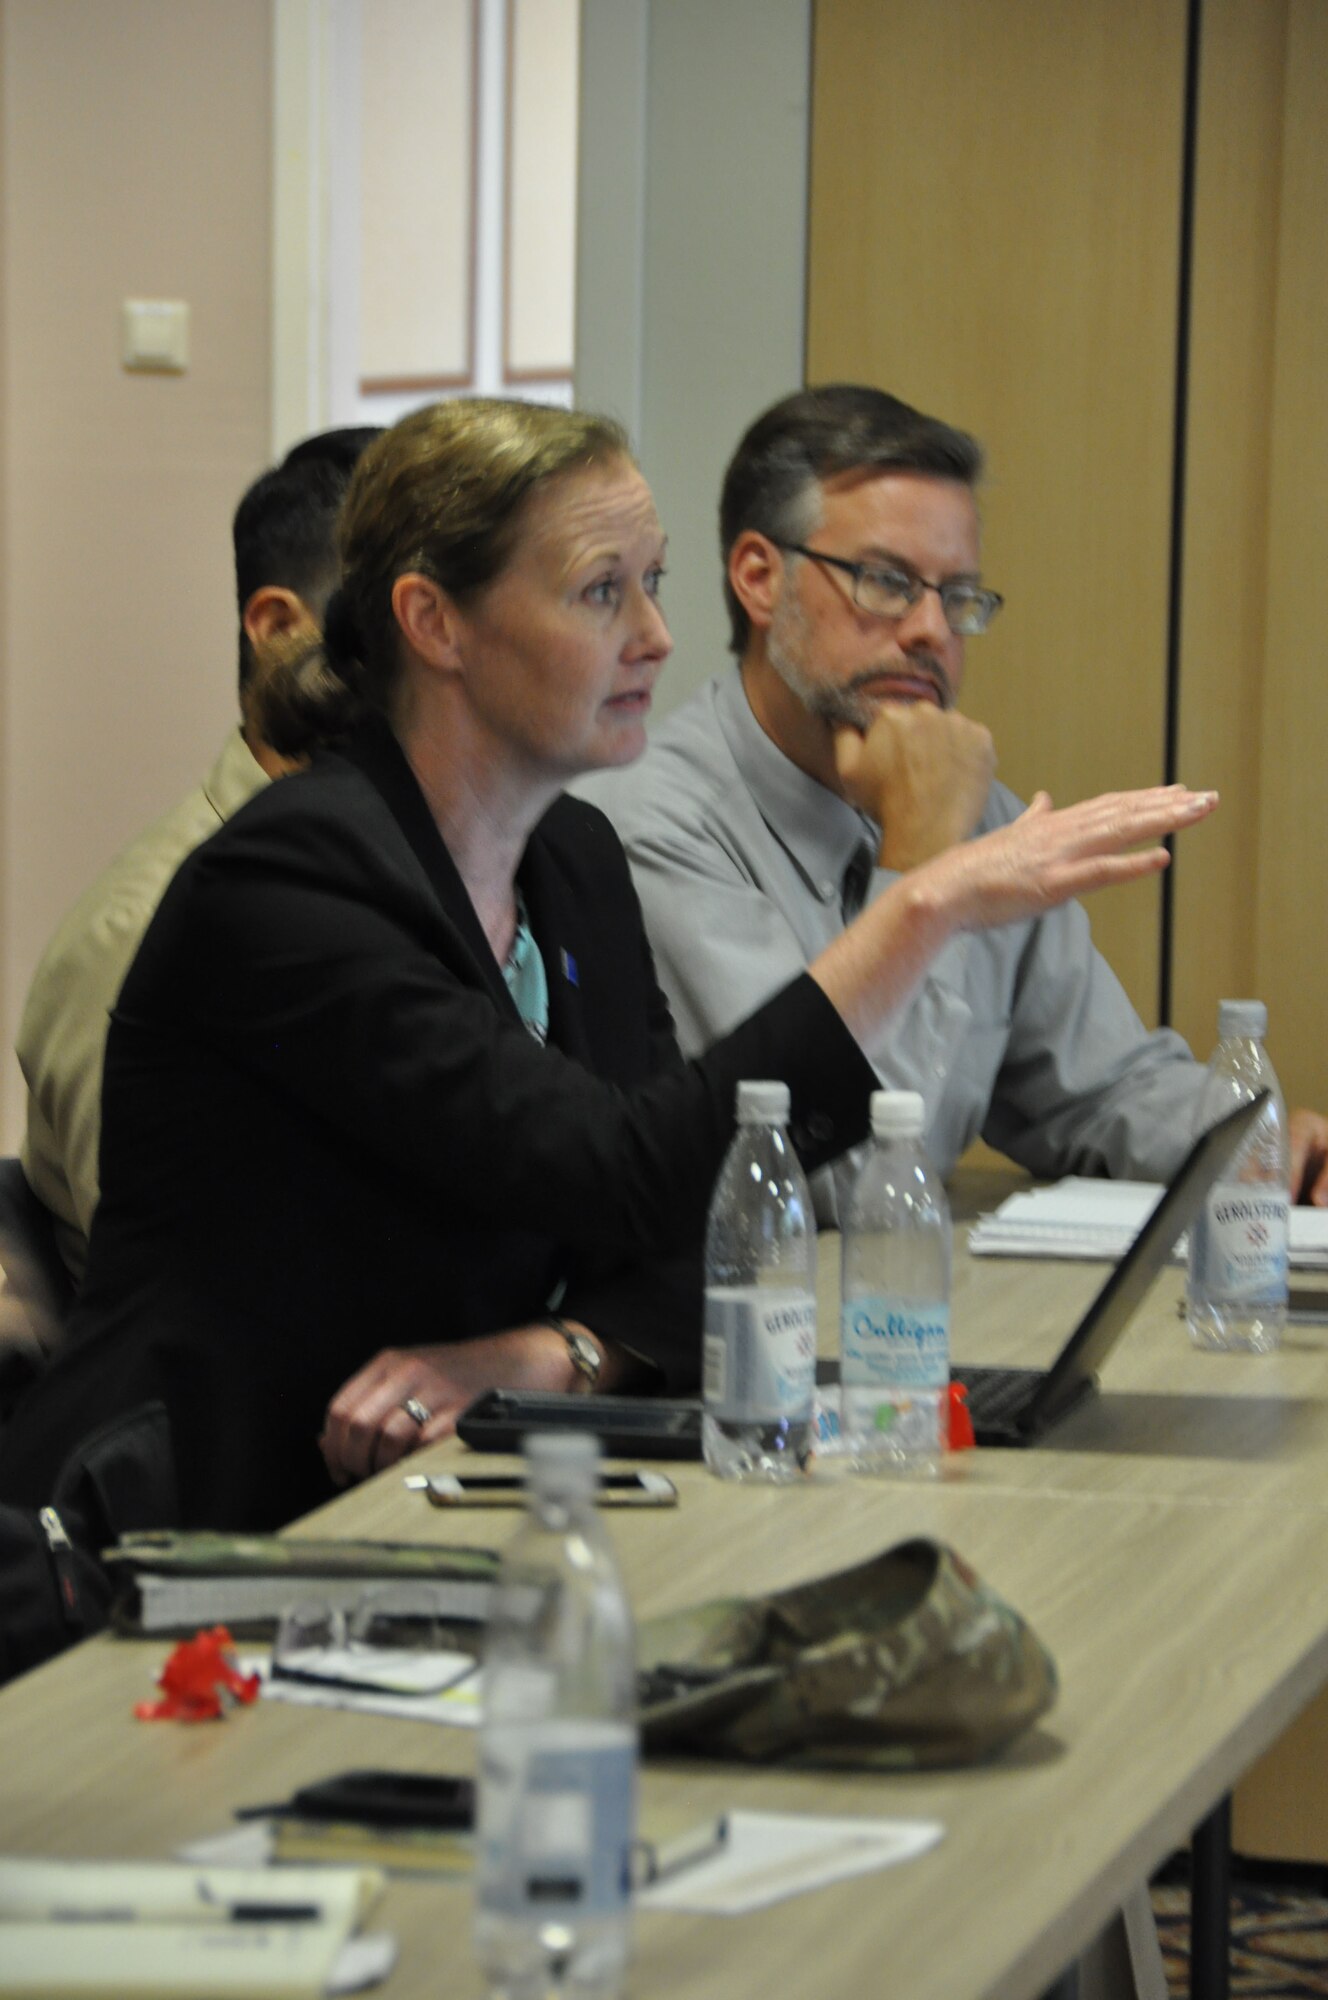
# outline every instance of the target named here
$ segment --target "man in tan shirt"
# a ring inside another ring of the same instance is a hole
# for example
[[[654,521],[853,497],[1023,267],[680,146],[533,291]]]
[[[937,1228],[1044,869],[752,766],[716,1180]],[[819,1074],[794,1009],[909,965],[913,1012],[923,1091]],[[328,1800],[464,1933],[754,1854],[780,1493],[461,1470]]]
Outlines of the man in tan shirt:
[[[292,767],[264,741],[253,723],[254,650],[278,634],[316,633],[336,578],[335,523],[353,465],[374,429],[336,430],[304,441],[247,491],[233,521],[239,624],[239,721],[201,784],[131,842],[65,916],[40,962],[27,997],[16,1049],[29,1092],[22,1164],[29,1183],[55,1219],[60,1250],[75,1281],[81,1278],[97,1200],[102,1066],[110,1010],[155,909],[181,861],[273,777]]]

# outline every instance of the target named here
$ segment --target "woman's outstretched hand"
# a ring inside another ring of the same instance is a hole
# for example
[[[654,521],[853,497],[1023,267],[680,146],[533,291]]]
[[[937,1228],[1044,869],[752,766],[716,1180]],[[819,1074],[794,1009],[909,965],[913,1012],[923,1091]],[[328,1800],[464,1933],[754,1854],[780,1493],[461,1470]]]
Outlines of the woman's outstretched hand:
[[[1217,805],[1217,794],[1177,785],[1103,795],[1058,811],[1041,792],[1017,820],[980,837],[956,843],[895,880],[808,968],[857,1039],[867,1047],[912,993],[934,956],[954,934],[1036,918],[1074,897],[1160,872],[1170,858],[1160,840],[1207,817]]]
[[[1161,871],[1170,858],[1160,839],[1206,819],[1218,803],[1217,793],[1174,785],[1101,795],[1065,809],[1054,809],[1046,792],[1039,792],[1019,819],[982,837],[952,848],[919,870],[913,879],[920,885],[930,875],[932,888],[948,908],[956,928],[977,929],[1032,918],[1072,898]]]

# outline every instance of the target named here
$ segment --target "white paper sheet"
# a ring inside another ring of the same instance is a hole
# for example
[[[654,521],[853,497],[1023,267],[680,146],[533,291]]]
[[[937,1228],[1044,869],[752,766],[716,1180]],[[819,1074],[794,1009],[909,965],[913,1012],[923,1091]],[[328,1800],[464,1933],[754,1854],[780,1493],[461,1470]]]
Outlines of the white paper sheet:
[[[723,1852],[637,1894],[639,1908],[730,1915],[748,1913],[808,1890],[907,1861],[927,1851],[944,1836],[940,1822],[735,1811],[727,1814],[728,1838]]]

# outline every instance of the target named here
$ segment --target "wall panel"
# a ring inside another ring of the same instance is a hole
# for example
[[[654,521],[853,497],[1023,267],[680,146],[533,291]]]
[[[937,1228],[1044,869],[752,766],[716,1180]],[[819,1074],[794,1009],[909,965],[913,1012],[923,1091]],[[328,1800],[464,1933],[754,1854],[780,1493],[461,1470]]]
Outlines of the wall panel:
[[[574,352],[579,0],[507,0],[508,64],[504,230],[504,380],[509,383],[571,377]]]
[[[947,0],[819,0],[815,16],[807,379],[867,378],[977,432],[989,450],[984,570],[1008,602],[990,636],[970,646],[965,706],[993,726],[1003,778],[1024,795],[1045,784],[1060,801],[1116,785],[1154,782],[1164,769],[1164,682],[1185,19],[1179,0]],[[1094,931],[1146,1019],[1157,1012],[1159,890],[1152,884],[1094,899]]]
[[[476,199],[475,133],[477,8],[473,0],[377,0],[360,11],[360,363],[361,391],[468,386],[473,378]]]

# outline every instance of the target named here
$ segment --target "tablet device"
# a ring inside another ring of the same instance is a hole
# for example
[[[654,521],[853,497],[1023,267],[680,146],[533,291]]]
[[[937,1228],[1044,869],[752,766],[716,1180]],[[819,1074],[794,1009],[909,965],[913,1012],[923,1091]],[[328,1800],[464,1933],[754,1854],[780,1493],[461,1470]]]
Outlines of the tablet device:
[[[697,1459],[701,1458],[701,1407],[699,1399],[641,1398],[496,1389],[487,1391],[466,1409],[457,1424],[457,1434],[473,1449],[497,1452],[519,1452],[523,1436],[541,1430],[590,1431],[600,1438],[604,1454],[611,1457]]]

